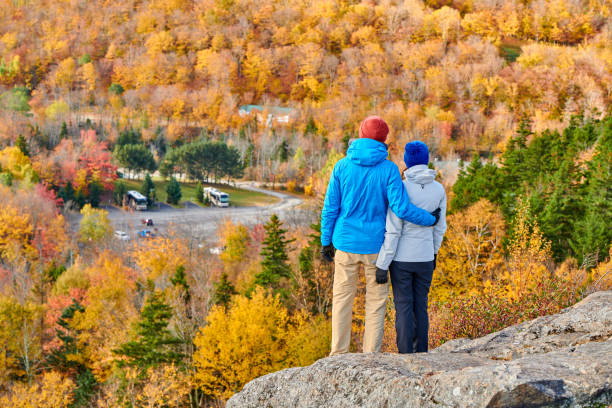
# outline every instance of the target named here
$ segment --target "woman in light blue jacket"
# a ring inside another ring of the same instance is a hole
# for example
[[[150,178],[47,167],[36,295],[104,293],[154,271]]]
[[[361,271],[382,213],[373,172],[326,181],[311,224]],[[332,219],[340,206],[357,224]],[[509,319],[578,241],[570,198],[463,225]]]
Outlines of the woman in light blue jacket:
[[[429,155],[427,146],[423,142],[416,141],[406,144],[404,158],[407,168],[404,173],[403,183],[410,200],[414,205],[429,211],[441,208],[440,221],[434,226],[421,226],[399,219],[390,208],[387,213],[385,239],[377,259],[377,280],[384,281],[389,269],[396,311],[397,346],[400,353],[412,353],[416,343],[416,352],[426,352],[428,348],[428,331],[429,327],[427,310],[428,294],[431,283],[437,255],[446,229],[446,194],[442,185],[435,180],[436,171],[428,168]]]

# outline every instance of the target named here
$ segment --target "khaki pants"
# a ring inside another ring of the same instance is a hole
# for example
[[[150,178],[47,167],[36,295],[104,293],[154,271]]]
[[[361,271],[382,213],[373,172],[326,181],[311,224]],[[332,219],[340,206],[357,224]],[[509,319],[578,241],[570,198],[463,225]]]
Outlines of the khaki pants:
[[[388,284],[378,284],[375,280],[376,268],[375,264],[378,254],[369,254],[365,255],[348,253],[337,249],[335,256],[335,270],[333,288],[332,319],[332,334],[331,355],[346,353],[349,351],[352,323],[352,310],[357,287],[359,266],[363,263],[366,282],[365,317],[365,329],[363,343],[363,352],[379,352],[382,344],[385,311],[388,294]]]

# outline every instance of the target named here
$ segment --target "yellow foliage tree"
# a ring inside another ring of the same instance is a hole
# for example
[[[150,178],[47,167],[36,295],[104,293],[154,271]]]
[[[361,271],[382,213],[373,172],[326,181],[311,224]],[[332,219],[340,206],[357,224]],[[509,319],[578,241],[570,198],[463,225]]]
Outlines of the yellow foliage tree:
[[[24,180],[27,182],[32,183],[37,181],[37,177],[35,172],[32,167],[32,164],[29,157],[24,154],[17,146],[11,146],[0,151],[0,165],[1,171],[8,172],[17,180]]]
[[[182,407],[186,398],[191,390],[191,382],[189,376],[183,371],[173,365],[164,365],[160,367],[148,369],[146,375],[147,380],[141,390],[135,396],[138,402],[137,406],[145,408],[153,408]]]
[[[69,57],[60,62],[56,72],[55,82],[59,87],[67,89],[72,89],[77,67],[76,61],[73,58]]]
[[[81,218],[79,226],[79,237],[81,241],[98,242],[111,236],[112,232],[112,227],[106,210],[93,208],[90,204],[86,204],[81,211],[82,218]]]
[[[457,295],[464,294],[476,294],[483,289],[486,281],[495,277],[498,269],[503,263],[502,241],[505,233],[505,223],[501,212],[487,200],[481,200],[470,207],[458,213],[449,215],[447,219],[448,229],[437,259],[437,266],[431,286],[431,300],[445,301]]]
[[[73,398],[73,390],[75,386],[71,379],[61,377],[59,373],[52,371],[44,374],[40,380],[31,385],[20,383],[15,384],[6,395],[0,397],[0,406],[16,408],[66,408],[71,405]]]
[[[515,300],[528,293],[533,291],[543,279],[549,279],[552,275],[552,259],[550,247],[550,242],[546,241],[542,234],[536,221],[530,219],[530,209],[529,202],[525,199],[519,198],[516,216],[513,223],[514,227],[514,235],[509,246],[510,257],[507,267],[500,279],[504,284],[505,295],[511,300]]]
[[[115,355],[111,352],[129,339],[129,329],[134,321],[138,316],[138,312],[134,305],[133,298],[136,285],[133,276],[133,272],[124,266],[119,258],[111,252],[102,252],[94,264],[85,269],[83,273],[89,283],[85,292],[86,305],[84,312],[77,312],[73,320],[74,328],[81,331],[78,340],[84,350],[84,356],[91,364],[92,369],[98,380],[103,381],[109,376],[115,360]]]
[[[249,235],[247,227],[242,224],[235,224],[228,220],[220,227],[219,235],[221,238],[220,243],[225,248],[220,257],[224,264],[227,270],[231,270],[240,263],[245,261],[245,256],[249,240]]]
[[[226,399],[241,389],[244,384],[256,377],[296,364],[308,364],[325,355],[329,337],[320,335],[316,327],[324,329],[325,323],[317,322],[311,327],[305,314],[291,317],[278,296],[267,296],[263,289],[258,287],[250,299],[246,297],[236,297],[227,314],[224,307],[214,307],[207,319],[207,324],[196,337],[194,342],[197,348],[193,358],[196,369],[195,380],[198,385],[206,394]],[[321,331],[329,332],[328,328]]]
[[[0,371],[21,377],[25,375],[30,379],[33,375],[35,365],[40,357],[41,352],[40,343],[40,330],[39,319],[42,313],[42,307],[33,303],[29,300],[24,300],[22,305],[15,297],[0,296]],[[0,380],[0,384],[5,380],[8,376]],[[12,406],[1,404],[0,406]]]
[[[13,253],[12,249],[13,245],[17,245],[20,249],[33,250],[29,242],[32,231],[31,218],[26,214],[21,214],[16,208],[6,205],[0,207],[0,260],[9,256]]]
[[[92,62],[88,62],[81,67],[81,72],[82,80],[85,82],[87,91],[95,91],[96,85],[97,73],[95,67]]]

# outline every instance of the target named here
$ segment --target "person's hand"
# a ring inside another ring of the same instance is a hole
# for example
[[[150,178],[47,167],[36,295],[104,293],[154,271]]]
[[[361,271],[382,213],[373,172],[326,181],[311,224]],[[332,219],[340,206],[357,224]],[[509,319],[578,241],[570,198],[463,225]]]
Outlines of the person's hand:
[[[388,271],[377,267],[376,274],[376,282],[379,284],[384,284],[388,282]]]
[[[429,214],[435,217],[435,222],[430,226],[435,226],[438,222],[440,218],[441,214],[441,210],[442,209],[438,208]]]
[[[434,254],[433,265],[433,270],[437,269],[436,268],[436,266],[437,254]]]
[[[333,262],[335,253],[335,250],[332,244],[328,244],[330,245],[323,246],[320,251],[322,259],[327,262]]]

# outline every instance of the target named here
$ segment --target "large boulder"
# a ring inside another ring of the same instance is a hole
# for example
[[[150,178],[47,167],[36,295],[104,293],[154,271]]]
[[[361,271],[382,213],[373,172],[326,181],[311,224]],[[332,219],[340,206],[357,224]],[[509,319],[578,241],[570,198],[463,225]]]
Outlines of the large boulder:
[[[612,291],[594,293],[574,306],[558,314],[535,319],[474,340],[457,340],[449,342],[429,353],[406,355],[382,353],[341,355],[322,359],[307,367],[287,369],[258,378],[248,383],[241,392],[233,396],[227,403],[227,408],[246,407],[387,407],[607,407],[612,401]]]

